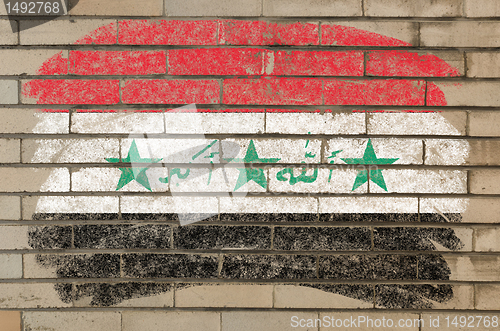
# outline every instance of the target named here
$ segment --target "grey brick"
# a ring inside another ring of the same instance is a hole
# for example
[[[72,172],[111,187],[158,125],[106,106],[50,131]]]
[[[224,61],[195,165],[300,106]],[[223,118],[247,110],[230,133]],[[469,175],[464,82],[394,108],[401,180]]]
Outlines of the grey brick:
[[[335,1],[323,0],[307,0],[303,1],[299,0],[263,0],[263,15],[266,16],[327,16],[331,17],[338,16],[362,16],[361,4],[361,0],[339,0]]]
[[[0,80],[0,104],[16,104],[19,102],[18,89],[18,81],[14,80]]]
[[[167,16],[261,16],[261,0],[165,0],[165,7]]]
[[[391,0],[365,0],[364,7],[366,16],[400,17],[455,17],[462,16],[463,0]]]
[[[421,46],[434,47],[496,47],[500,46],[500,23],[488,21],[483,22],[463,21],[455,22],[422,22],[420,31],[421,41]]]

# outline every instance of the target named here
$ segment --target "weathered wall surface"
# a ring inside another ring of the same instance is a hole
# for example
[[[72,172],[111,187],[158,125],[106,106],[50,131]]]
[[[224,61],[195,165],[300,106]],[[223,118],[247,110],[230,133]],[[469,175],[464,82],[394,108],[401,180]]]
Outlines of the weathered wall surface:
[[[459,330],[488,330],[498,328],[500,283],[500,100],[500,4],[495,0],[164,0],[80,0],[67,15],[43,24],[26,17],[8,17],[5,7],[0,6],[0,331],[37,330],[73,331],[200,330],[214,331],[287,330],[329,330],[325,317],[405,320],[423,319],[422,326],[407,325],[409,330],[458,329],[455,316],[474,316],[473,323]],[[391,330],[387,327],[342,325],[341,329]],[[180,222],[198,218],[203,221],[181,227]],[[175,108],[196,103],[197,110]]]

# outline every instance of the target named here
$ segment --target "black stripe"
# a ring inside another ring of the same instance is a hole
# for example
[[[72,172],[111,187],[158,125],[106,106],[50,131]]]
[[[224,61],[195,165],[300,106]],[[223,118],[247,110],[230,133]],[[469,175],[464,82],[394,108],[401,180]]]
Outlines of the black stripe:
[[[418,213],[333,213],[331,214],[320,214],[319,217],[320,221],[325,222],[418,222]]]
[[[447,284],[433,285],[426,284],[406,285],[385,284],[375,286],[375,303],[377,308],[402,309],[433,309],[433,302],[442,303],[451,300],[453,297],[453,287]]]
[[[93,224],[58,226],[29,226],[29,245],[34,249],[43,250],[66,249],[119,249],[192,250],[215,250],[234,249],[266,251],[297,251],[301,252],[336,251],[435,251],[438,245],[454,251],[460,250],[464,245],[451,228],[433,227],[426,228],[404,227],[373,227],[373,247],[372,243],[372,228],[365,226],[282,226],[274,225],[274,233],[269,225],[229,225],[193,224],[186,226],[144,223],[138,224]]]
[[[223,225],[206,222],[188,225],[140,223],[136,224],[88,224],[57,226],[29,226],[29,244],[34,249],[47,250],[47,254],[36,254],[38,266],[54,270],[58,278],[81,280],[76,284],[56,284],[55,289],[63,302],[89,302],[90,306],[112,306],[128,299],[154,295],[171,291],[174,285],[170,282],[155,282],[155,279],[192,280],[239,280],[247,282],[272,281],[278,284],[291,280],[300,280],[300,285],[369,302],[375,302],[377,307],[396,308],[432,308],[433,302],[446,302],[454,296],[450,285],[365,285],[317,283],[317,281],[382,280],[436,280],[445,281],[450,279],[450,269],[441,255],[428,253],[436,250],[435,242],[451,250],[459,250],[463,245],[451,228],[384,227],[379,225],[373,229],[367,226],[335,226],[334,221],[326,227],[317,214],[224,214],[210,219],[229,222]],[[415,214],[328,214],[329,221],[348,215],[353,222],[392,221],[415,219]],[[178,215],[130,214],[131,219],[172,220]],[[51,254],[49,250],[80,249],[97,250],[93,253]],[[362,254],[373,250],[377,251],[426,251],[421,254]],[[115,278],[117,283],[81,283],[84,278]],[[142,252],[99,253],[99,249],[136,249]],[[93,219],[111,220],[110,214],[96,214]],[[353,251],[357,253],[331,255],[326,251]],[[147,282],[128,282],[119,277],[143,279]],[[74,215],[63,214],[61,219],[82,220]],[[248,252],[228,253],[223,249],[244,249]],[[39,214],[40,219],[52,219],[54,214]],[[448,215],[449,220],[459,220],[459,214]],[[293,225],[297,222],[307,222],[311,226]],[[161,252],[147,252],[151,248]],[[202,250],[215,250],[210,253]]]

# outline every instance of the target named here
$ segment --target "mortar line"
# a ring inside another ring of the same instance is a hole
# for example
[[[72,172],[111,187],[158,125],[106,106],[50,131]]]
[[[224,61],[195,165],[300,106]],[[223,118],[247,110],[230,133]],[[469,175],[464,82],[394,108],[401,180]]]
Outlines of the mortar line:
[[[455,229],[459,229],[463,228],[470,229],[474,227],[484,229],[490,229],[499,223],[465,223],[453,222],[449,223],[441,222],[420,222],[414,221],[410,223],[404,221],[396,222],[374,222],[370,221],[358,222],[347,222],[327,221],[319,223],[316,216],[316,220],[312,222],[288,222],[286,223],[278,221],[274,222],[253,222],[249,224],[245,221],[236,222],[230,221],[213,221],[206,223],[198,223],[192,226],[207,227],[259,227],[265,227],[300,228],[308,227],[327,228],[371,227],[384,228],[392,228],[407,227],[429,229],[440,229],[444,228]],[[83,225],[88,226],[105,225],[111,227],[115,225],[158,225],[178,227],[177,221],[134,221],[134,222],[119,220],[114,221],[82,221],[69,224],[67,221],[51,221],[41,222],[19,221],[15,222],[7,221],[0,221],[0,225],[5,226],[17,226],[21,227],[34,226],[79,226]],[[30,254],[40,252],[61,252],[60,248],[45,250],[40,249],[2,250],[2,252]],[[145,250],[145,248],[126,249],[114,248],[110,248],[106,250],[111,253],[137,251]],[[197,252],[197,250],[186,250],[180,249],[180,251]],[[160,251],[165,248],[150,249],[152,251]],[[89,248],[84,251],[89,252],[97,248]],[[82,252],[74,247],[71,251],[78,252]],[[171,246],[170,250],[178,250]],[[310,214],[318,216],[315,212]],[[218,252],[215,248],[211,250]],[[493,254],[496,252],[489,252]]]
[[[470,309],[438,309],[440,310],[426,308],[420,309],[406,309],[400,308],[387,310],[383,310],[379,308],[356,309],[352,308],[339,308],[335,309],[329,308],[259,308],[237,307],[208,307],[204,308],[194,307],[99,307],[99,310],[110,312],[135,311],[146,312],[150,311],[157,312],[217,312],[215,313],[227,312],[305,312],[315,313],[320,312],[331,313],[333,310],[341,312],[359,313],[361,312],[378,313],[385,312],[409,314],[419,314],[420,312],[431,313],[446,313],[455,315],[466,314],[473,312],[477,312]],[[22,311],[29,312],[96,312],[96,308],[86,307],[74,307],[60,308],[27,308]],[[498,310],[493,310],[481,310],[479,314],[484,315],[490,314],[493,315],[498,315]],[[7,308],[1,310],[10,311],[19,311],[19,308]]]
[[[0,192],[0,196],[11,196],[56,197],[89,197],[93,196],[100,197],[117,197],[140,196],[146,197],[159,196],[167,197],[172,196],[171,192],[99,192],[94,192]],[[482,194],[450,193],[444,194],[434,193],[356,193],[354,197],[366,197],[417,198],[421,197],[426,198],[476,198],[480,199],[495,198],[500,198],[500,194]],[[286,197],[309,198],[353,197],[353,193],[299,193],[273,192],[269,193],[265,192],[256,193],[252,197]],[[176,196],[181,196],[190,197],[194,196],[201,197],[226,197],[228,192],[176,192]],[[110,212],[103,214],[119,214]]]
[[[115,22],[117,26],[116,41],[116,45],[120,45],[119,43],[120,27],[121,23],[120,25],[119,21],[120,23],[120,19],[115,19]]]
[[[72,124],[72,120],[74,115],[76,111],[77,110],[70,108],[72,109],[68,109],[68,135],[71,136],[74,134],[78,134],[77,132],[73,132]]]
[[[173,295],[172,293],[173,299],[173,307],[176,307],[176,303],[177,291],[177,285],[178,285],[176,282],[175,285],[174,283],[172,287]]]
[[[473,252],[476,252],[476,244],[477,234],[477,230],[474,226],[472,229],[472,248],[471,248]]]
[[[467,61],[468,56],[468,52],[464,51],[463,54],[464,60],[463,58],[464,64],[464,76],[465,78],[469,78],[468,59]]]
[[[23,148],[23,140],[25,139],[20,138],[19,151],[19,156],[20,164],[23,164],[23,152],[22,154]]]
[[[335,284],[339,285],[343,284],[364,285],[413,285],[418,284],[462,286],[483,285],[500,286],[499,281],[482,281],[478,282],[470,281],[441,281],[419,280],[356,280],[352,279],[348,280],[316,279],[318,278],[298,279],[282,279],[278,280],[262,279],[245,279],[198,278],[54,278],[50,279],[42,278],[31,278],[29,279],[18,279],[2,280],[0,284],[74,284],[99,283],[119,284],[125,281],[128,282],[149,283],[153,280],[159,283],[163,283],[167,282],[174,285],[187,283],[192,284],[204,283],[209,284],[251,284],[259,283],[271,285],[279,285],[283,284],[290,285],[300,285],[301,283],[314,284]]]
[[[28,74],[21,76],[14,74],[1,74],[0,79],[5,80],[38,80],[55,81],[59,80],[98,81],[127,80],[145,80],[147,81],[157,79],[180,80],[188,80],[192,81],[205,80],[248,79],[248,76],[239,74],[235,75],[219,75],[215,74],[205,75],[178,75],[167,73],[149,74],[138,74],[120,75],[112,74],[95,76],[91,75],[73,74],[49,75],[43,74],[39,75],[33,74]],[[383,76],[374,76],[366,75],[366,68],[364,68],[364,75],[360,76],[344,75],[322,75],[318,74],[314,75],[302,76],[296,74],[284,75],[286,74],[274,75],[259,74],[251,77],[261,79],[268,78],[272,80],[286,79],[327,81],[332,80],[365,82],[374,81],[390,81],[395,79],[411,81],[411,82],[425,80],[433,82],[440,82],[447,83],[454,82],[458,83],[469,82],[497,83],[500,81],[500,77],[486,77],[456,76],[448,78],[440,76],[431,77],[427,76],[407,76],[401,75]],[[301,108],[308,107],[332,106],[345,107],[352,107],[356,109],[367,107],[373,107],[378,110],[382,107],[397,107],[405,109],[409,108],[422,108],[421,105],[404,104],[400,105],[361,105],[359,106],[347,104],[298,105],[288,104],[282,104],[278,105],[272,105],[274,108],[289,107]],[[178,105],[185,106],[185,104],[149,103],[140,104],[138,103],[124,103],[121,99],[119,104],[82,104],[73,106],[92,107],[114,107],[113,109],[120,105],[130,107],[167,107],[171,105]],[[221,105],[233,108],[250,106],[246,105],[215,103],[203,105],[210,106]],[[67,107],[67,104],[45,104],[46,108],[54,108]],[[363,52],[363,56],[368,60],[370,50],[358,49],[353,51]],[[43,104],[23,103],[21,101],[16,104],[36,107],[40,107]],[[267,107],[271,105],[267,104],[252,104],[251,107]],[[455,108],[466,107],[474,107],[474,105],[469,105],[465,106],[455,106]],[[426,49],[425,52],[442,52],[439,50],[435,51]],[[442,108],[442,106],[429,106],[429,108]],[[450,108],[454,106],[446,106],[446,108]],[[492,106],[491,107],[498,108],[498,106]],[[344,50],[347,52],[352,50]]]
[[[322,27],[323,21],[319,21],[318,24],[318,28],[319,42],[319,46],[322,46]]]
[[[22,103],[22,85],[21,81],[18,76],[13,77],[16,79],[17,85],[17,94],[18,100],[16,104],[17,105],[21,105]]]
[[[443,135],[439,136],[433,135],[384,135],[369,133],[363,133],[350,135],[342,134],[333,135],[323,134],[312,134],[308,135],[300,134],[293,135],[293,134],[254,133],[250,134],[205,134],[205,139],[217,140],[234,139],[258,139],[267,140],[268,142],[300,139],[320,140],[325,139],[329,140],[341,138],[348,139],[368,138],[373,139],[395,138],[401,140],[424,140],[428,139],[439,140],[490,141],[500,142],[500,136],[465,136]],[[75,133],[53,134],[0,134],[0,138],[9,139],[36,140],[60,140],[77,141],[77,139],[115,139],[119,140],[128,139],[140,139],[144,137],[133,134],[126,136],[123,134],[81,134]],[[188,140],[197,139],[200,135],[192,134],[149,134],[147,138],[154,139],[161,139],[165,141],[183,139]],[[31,163],[20,163],[13,162],[9,163],[0,163],[0,165],[18,165],[22,164],[29,165],[56,164],[72,166],[77,164],[86,165],[92,162],[52,163],[35,162]],[[103,165],[116,166],[116,163],[96,162],[96,166]],[[482,165],[473,165],[450,165],[453,166],[460,166],[477,167]],[[183,164],[190,165],[190,163],[177,162],[170,163],[171,164]],[[366,127],[368,121],[365,117],[363,120]],[[206,163],[192,163],[194,165],[203,165]],[[127,162],[120,162],[121,166]],[[288,163],[293,165],[293,162]],[[213,163],[217,166],[218,163]]]
[[[384,16],[336,16],[332,18],[336,21],[407,21],[438,22],[463,22],[486,21],[498,21],[498,16],[486,17],[450,16],[448,17],[406,17]],[[152,19],[163,16],[108,15],[77,16],[73,15],[62,15],[57,18],[62,21],[78,20],[82,21],[115,20],[137,20]],[[326,16],[264,16],[265,21],[307,21],[324,19]],[[221,19],[221,16],[164,16],[171,20],[196,20],[200,19],[209,20],[216,20]],[[16,15],[14,20],[38,20],[47,19],[47,16],[37,15],[30,16]],[[224,16],[223,19],[231,19],[245,21],[251,21],[262,16]],[[8,15],[0,15],[0,19],[13,19]]]
[[[19,196],[19,200],[20,214],[20,221],[23,221],[25,216],[24,214],[23,207],[23,202],[24,204],[23,200],[24,200],[23,196]]]
[[[421,198],[418,198],[417,201],[417,214],[418,212],[417,218],[418,216],[417,221],[420,222],[421,222]]]
[[[17,45],[21,45],[20,38],[21,27],[20,20],[15,20],[16,24],[17,32]]]
[[[320,279],[319,273],[320,265],[320,255],[317,255],[315,261],[316,259],[315,268],[316,266],[315,274],[317,279]]]
[[[374,284],[371,285],[372,289],[373,297],[373,303],[372,301],[373,307],[371,308],[375,309],[376,307],[376,285]]]
[[[270,249],[271,251],[274,250],[274,246],[275,232],[275,225],[271,225],[270,228],[271,229],[270,236],[270,241],[271,241],[270,245]]]
[[[219,282],[222,278],[223,280],[222,275],[222,271],[224,260],[224,253],[222,252],[218,254],[218,261],[217,276],[217,280],[219,280]]]
[[[183,50],[214,49],[226,49],[247,50],[250,48],[255,48],[268,51],[277,50],[287,51],[290,50],[297,50],[314,51],[318,50],[347,51],[374,51],[378,50],[393,51],[409,51],[413,52],[424,51],[429,52],[452,53],[475,52],[491,53],[498,52],[500,46],[489,46],[485,47],[463,46],[459,47],[451,46],[418,46],[414,45],[408,46],[370,46],[342,45],[334,46],[326,44],[320,44],[308,46],[306,45],[232,45],[228,44],[200,45],[146,45],[124,44],[111,44],[106,46],[106,50],[125,51],[142,51]],[[39,44],[34,44],[30,45],[24,44],[12,44],[8,45],[0,45],[0,50],[23,50],[27,51],[44,50],[50,50],[55,52],[66,51],[102,51],[104,45],[78,44],[59,44],[55,45]],[[160,74],[150,74],[142,76],[150,77]],[[420,76],[407,76],[408,79]],[[105,77],[109,75],[94,75],[101,77]],[[447,80],[454,77],[446,77]],[[445,78],[441,76],[439,77],[432,78]],[[51,76],[46,74],[41,76]],[[28,77],[37,75],[27,75]],[[86,75],[77,75],[81,77]],[[227,75],[233,77],[235,75]]]
[[[472,171],[468,170],[466,172],[466,182],[467,180],[466,184],[467,188],[466,189],[468,194],[471,194],[471,172]]]
[[[427,150],[426,140],[424,139],[420,140],[422,141],[422,166],[428,165],[426,163],[426,148]]]
[[[472,284],[473,296],[473,309],[477,309],[477,287],[479,284],[474,283]]]
[[[419,255],[416,255],[416,280],[419,280]]]
[[[421,23],[419,20],[417,23],[417,39],[418,47],[420,48],[422,43],[421,40]]]
[[[21,268],[22,270],[22,275],[21,279],[24,279],[25,277],[25,272],[24,267],[25,263],[24,258],[24,254],[21,254],[21,258],[22,264]]]
[[[272,308],[275,308],[276,304],[276,293],[275,295],[276,289],[276,284],[273,284],[272,287]]]
[[[367,74],[367,68],[368,58],[369,56],[367,51],[363,51],[363,77],[368,77]]]
[[[263,134],[267,134],[267,108],[265,108],[264,111],[264,130]]]
[[[471,111],[466,111],[466,126],[465,130],[466,128],[465,136],[467,137],[471,137],[470,134],[470,123]]]

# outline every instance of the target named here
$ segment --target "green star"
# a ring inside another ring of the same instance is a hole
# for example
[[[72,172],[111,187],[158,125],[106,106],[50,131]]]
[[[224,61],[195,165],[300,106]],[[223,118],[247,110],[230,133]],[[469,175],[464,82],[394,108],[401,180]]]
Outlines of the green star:
[[[392,164],[400,158],[377,158],[372,145],[371,139],[369,139],[367,146],[364,153],[363,158],[340,158],[348,164],[360,164],[364,165],[383,164]],[[385,181],[381,169],[377,169],[375,170],[370,170],[370,180],[386,191],[387,189]],[[368,170],[359,170],[353,186],[352,191],[353,191],[363,184],[368,181]]]
[[[134,166],[135,163],[150,163],[148,164],[157,163],[163,159],[159,159],[141,158],[138,151],[135,140],[134,139],[129,150],[127,158],[123,159],[115,158],[106,158],[106,161],[113,163],[117,163],[121,162],[126,163],[131,163],[132,167],[123,168],[119,168],[122,172],[119,182],[117,186],[116,191],[120,190],[123,187],[132,181],[135,180],[140,184],[150,191],[152,191],[150,185],[149,181],[146,174],[146,170],[150,167],[143,167],[139,168]]]
[[[234,191],[238,190],[238,189],[251,180],[255,181],[259,185],[264,188],[267,188],[267,181],[263,169],[257,168],[250,168],[247,167],[243,168],[239,168],[240,174],[235,186]],[[281,159],[277,158],[259,158],[258,154],[257,154],[253,140],[251,140],[245,156],[243,159],[224,159],[229,162],[231,161],[248,163],[275,163]]]

